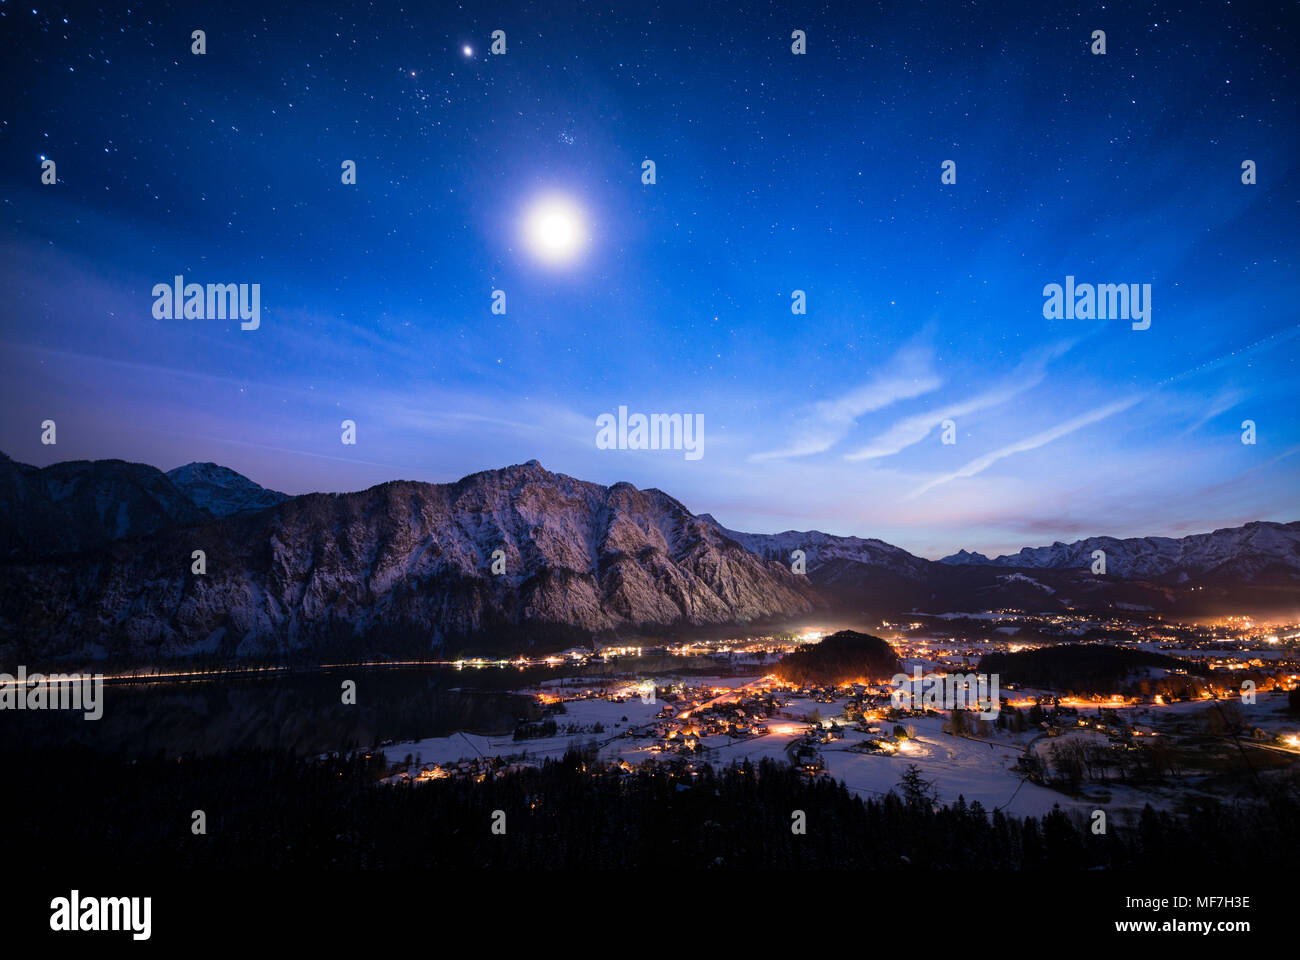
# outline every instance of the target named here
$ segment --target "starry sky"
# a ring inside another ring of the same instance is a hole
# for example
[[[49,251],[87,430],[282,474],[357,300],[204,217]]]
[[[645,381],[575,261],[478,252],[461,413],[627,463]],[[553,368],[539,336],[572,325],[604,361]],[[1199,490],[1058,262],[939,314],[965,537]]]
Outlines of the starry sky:
[[[24,4],[0,0],[0,207],[0,450],[26,463],[118,457],[166,468],[211,459],[286,493],[356,490],[395,478],[441,482],[528,459],[583,479],[658,487],[733,528],[757,532],[811,528],[880,538],[933,558],[963,547],[991,554],[1091,535],[1182,535],[1255,520],[1300,519],[1297,93],[1297,7],[1261,4],[664,3]],[[182,273],[187,282],[261,284],[261,328],[218,319],[154,319],[152,288]],[[1044,285],[1080,282],[1152,284],[1151,329],[1135,332],[1125,320],[1043,319]],[[597,449],[596,417],[618,410],[703,415],[704,453]],[[540,258],[521,234],[530,208],[557,195],[581,212],[581,250],[565,264]],[[58,445],[41,445],[41,420],[56,420]],[[341,420],[357,422],[357,444],[341,444]],[[43,159],[57,162],[57,184],[41,184]],[[506,54],[488,53],[495,29],[506,31]],[[792,30],[806,31],[807,54],[791,53]],[[1106,31],[1106,55],[1089,53],[1095,29]],[[191,54],[192,30],[205,30],[207,53]],[[807,313],[791,313],[792,291],[806,291]],[[1258,183],[1240,182],[1245,159],[1256,161]],[[342,161],[356,161],[356,184],[341,183]],[[1241,443],[1244,419],[1256,421],[1257,443]],[[956,162],[956,184],[940,183],[943,161]],[[941,442],[941,420],[954,420],[956,443]],[[657,183],[642,184],[643,160],[655,161]],[[495,289],[507,294],[506,314],[491,313]]]

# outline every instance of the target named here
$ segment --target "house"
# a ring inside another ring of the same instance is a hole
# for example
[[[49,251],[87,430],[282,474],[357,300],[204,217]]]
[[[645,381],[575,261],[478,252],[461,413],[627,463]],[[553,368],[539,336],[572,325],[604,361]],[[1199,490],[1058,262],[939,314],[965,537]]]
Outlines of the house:
[[[824,761],[821,755],[813,748],[806,746],[801,746],[795,750],[794,757],[795,765],[805,772],[816,773],[824,771]]]

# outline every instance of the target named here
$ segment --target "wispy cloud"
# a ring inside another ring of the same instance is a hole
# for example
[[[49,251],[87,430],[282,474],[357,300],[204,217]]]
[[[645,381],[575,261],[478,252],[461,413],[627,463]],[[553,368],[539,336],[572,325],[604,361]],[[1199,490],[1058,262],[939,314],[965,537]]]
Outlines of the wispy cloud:
[[[897,402],[926,394],[939,388],[943,381],[933,370],[932,354],[927,350],[915,346],[902,349],[884,367],[888,371],[836,398],[814,404],[800,415],[789,443],[781,448],[752,455],[749,460],[757,461],[798,457],[824,452],[842,439],[854,425],[857,419],[867,413],[887,407]]]
[[[1045,377],[1048,364],[1068,351],[1077,341],[1070,340],[1058,343],[1021,362],[1000,384],[968,399],[904,418],[860,448],[845,455],[846,460],[855,461],[891,456],[921,441],[945,419],[954,419],[1003,404],[1038,385]]]
[[[977,475],[999,461],[1015,454],[1034,450],[1085,427],[1133,407],[1148,394],[1136,394],[1121,400],[1092,409],[1053,427],[998,449],[973,460],[954,472],[931,479],[907,495],[906,499],[912,499],[951,481]]]
[[[1241,360],[1268,344],[1276,345],[1291,339],[1300,333],[1300,325],[1294,325],[1207,361],[1161,381],[1149,390],[1090,410],[1049,429],[986,454],[969,462],[957,471],[931,479],[906,495],[903,499],[912,499],[948,482],[977,475],[1008,456],[1036,449],[1092,424],[1128,409],[1150,396],[1176,383],[1214,371],[1230,363]],[[1241,399],[1228,390],[1220,392],[1205,419],[1231,408]],[[1282,459],[1290,455],[1289,451],[1276,459]]]
[[[1209,421],[1233,408],[1243,402],[1246,397],[1245,391],[1233,388],[1223,388],[1216,393],[1208,407],[1204,408],[1195,421],[1191,424],[1178,436],[1182,439],[1193,433]]]

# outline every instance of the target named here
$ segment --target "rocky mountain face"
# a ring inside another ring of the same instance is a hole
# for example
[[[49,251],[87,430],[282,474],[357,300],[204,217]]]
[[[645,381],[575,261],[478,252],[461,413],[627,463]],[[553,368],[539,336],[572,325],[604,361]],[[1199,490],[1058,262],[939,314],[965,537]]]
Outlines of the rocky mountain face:
[[[531,625],[534,637],[550,626],[593,632],[632,625],[721,624],[809,612],[819,600],[813,586],[784,566],[756,556],[659,490],[639,490],[624,482],[607,487],[548,472],[534,462],[476,474],[452,484],[394,482],[350,494],[314,494],[290,498],[260,511],[205,519],[179,505],[177,521],[165,527],[131,539],[100,538],[74,557],[32,556],[0,565],[0,650],[43,657],[115,655],[135,659],[208,654],[221,657],[274,656],[306,650],[353,657],[444,649],[447,640]],[[194,550],[203,550],[207,573],[191,573]]]
[[[885,568],[905,576],[922,577],[929,572],[931,561],[916,557],[905,550],[876,539],[865,539],[853,536],[836,536],[817,531],[799,532],[794,530],[775,534],[750,534],[724,528],[708,513],[699,515],[700,520],[714,525],[721,532],[754,553],[790,566],[793,550],[803,551],[808,576],[816,582],[833,582],[844,574],[845,569],[853,566]]]
[[[1300,583],[1300,523],[1253,522],[1237,528],[1228,528],[1181,538],[1151,537],[1120,539],[1109,537],[1093,537],[1071,543],[1024,549],[1015,554],[990,558],[963,550],[939,561],[951,565],[977,565],[1042,570],[1091,569],[1094,550],[1104,550],[1107,574],[1126,579],[1170,580],[1183,583],[1195,578],[1222,578],[1251,582],[1266,578],[1284,578]]]
[[[714,525],[722,533],[755,554],[791,568],[793,551],[803,551],[806,577],[834,607],[847,609],[904,610],[931,602],[935,596],[935,574],[946,575],[946,569],[881,540],[828,534],[817,531],[787,531],[775,534],[750,534],[724,528],[709,514],[701,514],[699,519]]]
[[[995,609],[1212,613],[1222,608],[1294,609],[1300,581],[1300,523],[1258,523],[1188,538],[1091,539],[990,559],[964,551],[934,563],[878,540],[796,531],[765,535],[726,529],[709,514],[695,515],[669,495],[620,483],[607,487],[547,471],[535,462],[475,474],[451,484],[392,482],[354,493],[284,497],[216,464],[191,464],[170,472],[120,461],[70,462],[39,469],[0,456],[0,663],[107,657],[145,663],[173,657],[355,659],[467,651],[501,653],[586,642],[602,631],[720,627],[842,612],[865,618],[921,612],[950,614]],[[1107,576],[1089,572],[1095,548],[1107,553]],[[805,575],[790,570],[794,550],[804,551]],[[202,551],[203,573],[195,573],[195,551]]]

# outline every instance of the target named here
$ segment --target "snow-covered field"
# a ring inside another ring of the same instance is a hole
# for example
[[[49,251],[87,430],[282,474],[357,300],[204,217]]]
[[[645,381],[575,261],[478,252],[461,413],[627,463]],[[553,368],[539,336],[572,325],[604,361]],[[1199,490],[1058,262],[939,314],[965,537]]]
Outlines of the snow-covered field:
[[[662,702],[644,704],[639,696],[633,696],[620,703],[602,699],[582,699],[565,701],[566,712],[552,717],[561,729],[571,724],[590,728],[597,724],[604,725],[604,733],[565,734],[552,737],[515,741],[511,735],[489,736],[459,733],[449,736],[401,742],[382,749],[389,762],[402,762],[408,754],[427,764],[443,764],[480,756],[510,757],[536,761],[561,757],[570,746],[594,741],[602,743],[625,733],[630,729],[650,726],[664,706]],[[602,749],[601,757],[614,755]],[[643,740],[651,739],[648,731]]]
[[[898,753],[860,752],[850,749],[870,736],[843,722],[844,739],[818,745],[828,775],[844,782],[850,790],[865,797],[880,796],[896,786],[906,766],[915,762],[925,779],[932,781],[942,803],[954,802],[958,797],[1019,816],[1045,814],[1055,805],[1089,814],[1098,802],[1074,799],[1056,791],[1027,782],[1012,768],[1025,748],[1040,733],[1035,730],[1012,736],[998,730],[989,741],[951,736],[942,732],[943,718],[931,717],[903,721],[914,729],[915,737],[901,742]],[[562,730],[572,723],[588,732],[517,741],[511,737],[464,734],[397,743],[383,749],[390,762],[401,763],[410,755],[426,765],[444,765],[477,757],[500,757],[505,760],[531,762],[561,757],[571,745],[596,743],[600,759],[638,763],[661,755],[650,748],[658,742],[651,731],[665,703],[645,703],[635,694],[620,703],[598,698],[565,701],[566,712],[553,717]],[[794,698],[777,717],[768,718],[769,733],[758,738],[735,740],[725,736],[703,737],[704,759],[718,767],[747,758],[756,763],[763,758],[786,761],[786,749],[808,726],[796,719],[818,711],[823,719],[838,717],[844,706]],[[1108,783],[1103,789],[1113,797],[1107,808],[1113,810],[1117,804],[1137,809],[1149,799],[1158,803],[1160,798]],[[755,678],[693,678],[690,685],[735,688]],[[1152,709],[1167,717],[1204,708],[1205,703],[1192,703]],[[893,723],[886,720],[881,726],[884,733],[892,731]],[[589,732],[597,724],[603,725],[603,733]]]
[[[780,714],[767,718],[767,734],[743,740],[720,735],[702,737],[703,754],[695,757],[720,767],[746,759],[756,763],[764,758],[788,761],[787,747],[809,728],[804,718],[838,719],[844,738],[817,745],[827,774],[863,797],[878,797],[895,788],[907,765],[915,763],[945,804],[959,798],[1018,816],[1041,816],[1059,804],[1062,809],[1089,815],[1103,800],[1074,798],[1027,781],[1013,767],[1028,746],[1041,758],[1050,743],[1059,741],[1034,728],[1015,735],[995,729],[988,740],[954,737],[943,732],[944,717],[919,717],[902,721],[915,735],[900,742],[896,754],[851,749],[876,735],[855,730],[841,715],[845,702],[826,703],[804,698],[785,698]],[[653,749],[660,741],[652,730],[662,719],[665,702],[644,703],[631,683],[620,691],[627,696],[622,702],[599,698],[564,700],[566,712],[552,717],[562,731],[571,724],[582,732],[518,741],[511,737],[464,734],[397,743],[382,749],[389,762],[401,763],[410,756],[424,765],[446,765],[481,757],[528,763],[561,757],[571,746],[595,744],[600,759],[635,764],[664,755]],[[1148,801],[1159,807],[1177,801],[1178,789],[1142,790],[1113,783],[1085,785],[1085,791],[1104,800],[1107,811],[1136,813]],[[1149,731],[1167,722],[1195,720],[1210,706],[1207,700],[1155,706],[1125,705],[1116,710],[1123,718]],[[1246,723],[1285,733],[1298,726],[1285,709],[1286,694],[1260,694],[1258,704],[1241,706]],[[703,702],[735,700],[730,691],[759,681],[757,677],[689,679],[688,685]],[[550,684],[525,692],[573,696],[574,689]],[[1107,741],[1105,736],[1089,728],[1064,734]],[[1080,706],[1079,718],[1092,721],[1096,716],[1095,705]],[[885,736],[893,731],[893,720],[875,724]],[[671,704],[679,712],[685,703]]]

